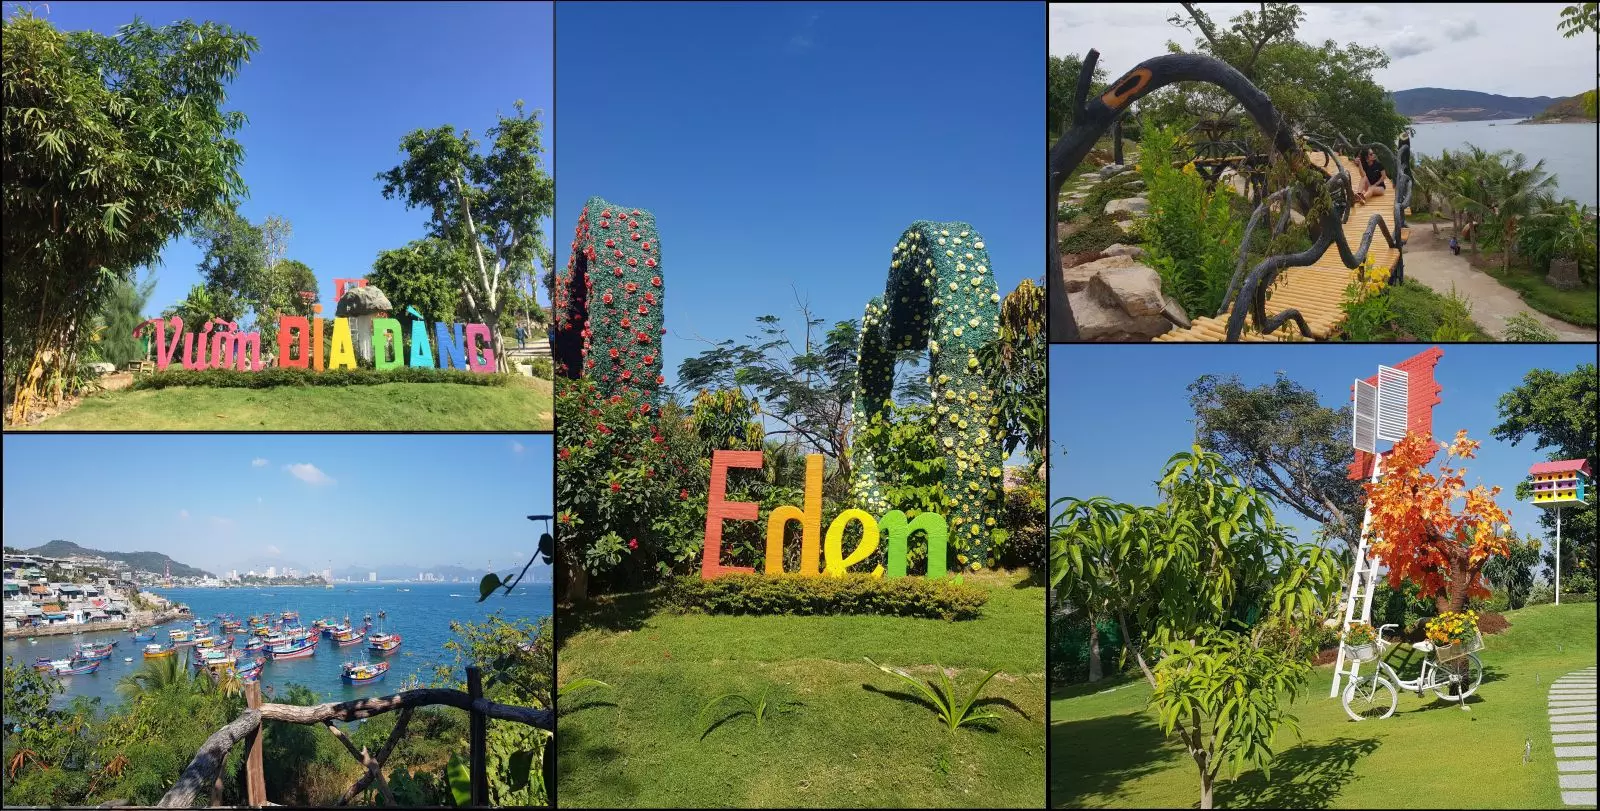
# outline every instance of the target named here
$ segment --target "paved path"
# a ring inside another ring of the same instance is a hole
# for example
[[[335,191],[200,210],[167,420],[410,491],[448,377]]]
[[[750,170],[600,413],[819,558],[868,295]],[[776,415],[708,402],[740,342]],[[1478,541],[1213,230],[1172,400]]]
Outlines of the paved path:
[[[1411,230],[1412,235],[1405,254],[1405,275],[1442,295],[1448,295],[1452,289],[1472,303],[1472,319],[1496,338],[1502,338],[1507,319],[1518,313],[1526,313],[1557,334],[1560,340],[1594,342],[1598,336],[1596,330],[1567,323],[1550,317],[1528,306],[1516,291],[1503,285],[1491,276],[1472,267],[1465,256],[1456,256],[1431,236],[1431,224],[1416,224]],[[1440,239],[1448,241],[1447,228],[1441,230]]]
[[[1553,746],[1563,802],[1568,806],[1595,807],[1597,801],[1596,778],[1596,668],[1592,666],[1560,677],[1550,686],[1549,709]]]

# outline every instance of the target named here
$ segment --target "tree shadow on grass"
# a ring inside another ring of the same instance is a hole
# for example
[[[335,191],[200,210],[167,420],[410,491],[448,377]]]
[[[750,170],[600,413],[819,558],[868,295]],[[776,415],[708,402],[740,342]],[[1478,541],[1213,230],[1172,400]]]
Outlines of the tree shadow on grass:
[[[643,628],[647,619],[662,607],[662,596],[655,592],[634,592],[624,594],[601,596],[585,602],[557,607],[561,617],[556,624],[557,634],[556,646],[559,651],[571,635],[588,630],[600,630],[612,632],[636,631]]]
[[[568,726],[558,728],[555,738],[557,759],[556,766],[557,778],[556,797],[564,785],[573,785],[569,780],[581,769],[585,774],[593,774],[599,769],[614,796],[635,796],[639,786],[625,771],[614,767],[615,762],[623,756],[623,751],[617,747],[601,743],[590,743],[588,731]]]
[[[1049,738],[1049,804],[1053,807],[1083,807],[1087,805],[1116,805],[1115,799],[1126,783],[1169,768],[1170,752],[1162,751],[1170,745],[1154,720],[1143,713],[1129,713],[1052,724]]]
[[[1215,806],[1221,808],[1295,808],[1318,809],[1330,807],[1353,777],[1359,760],[1374,753],[1380,745],[1378,740],[1343,737],[1320,743],[1303,743],[1279,754],[1273,761],[1270,779],[1259,770],[1250,770],[1236,779],[1219,783],[1215,791]]]

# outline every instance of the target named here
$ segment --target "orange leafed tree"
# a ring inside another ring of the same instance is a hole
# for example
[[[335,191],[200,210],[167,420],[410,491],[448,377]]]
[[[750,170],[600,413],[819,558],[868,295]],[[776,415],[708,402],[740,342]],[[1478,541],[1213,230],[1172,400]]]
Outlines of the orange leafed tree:
[[[1463,429],[1448,446],[1418,434],[1408,434],[1387,457],[1379,482],[1365,484],[1372,512],[1373,555],[1387,567],[1390,587],[1398,587],[1403,579],[1419,584],[1421,599],[1433,598],[1440,611],[1462,611],[1468,598],[1490,596],[1481,574],[1491,556],[1508,554],[1508,542],[1495,531],[1508,520],[1508,513],[1494,503],[1501,487],[1465,487],[1463,469],[1452,462],[1474,458],[1480,443],[1467,438]],[[1448,453],[1435,474],[1427,468],[1441,449]]]

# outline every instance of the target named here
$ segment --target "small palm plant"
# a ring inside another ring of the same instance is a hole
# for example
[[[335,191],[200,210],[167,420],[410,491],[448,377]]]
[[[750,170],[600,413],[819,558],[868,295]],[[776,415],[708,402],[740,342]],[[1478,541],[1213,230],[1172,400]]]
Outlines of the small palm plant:
[[[781,712],[790,702],[781,702],[769,700],[771,688],[767,687],[755,701],[742,694],[736,693],[729,693],[718,696],[705,704],[697,717],[697,728],[699,728],[707,713],[715,706],[725,701],[732,700],[744,705],[730,714],[720,716],[716,722],[704,728],[700,736],[702,740],[716,724],[746,714],[754,718],[757,728],[761,727],[766,719]]]
[[[983,720],[1001,718],[998,714],[991,712],[974,712],[976,702],[983,688],[998,673],[999,668],[991,669],[968,695],[965,700],[958,703],[954,685],[943,668],[939,667],[941,683],[936,685],[931,679],[925,683],[918,680],[903,671],[878,664],[869,658],[863,657],[873,666],[884,672],[898,677],[917,688],[934,706],[940,718],[952,732],[969,723]]]

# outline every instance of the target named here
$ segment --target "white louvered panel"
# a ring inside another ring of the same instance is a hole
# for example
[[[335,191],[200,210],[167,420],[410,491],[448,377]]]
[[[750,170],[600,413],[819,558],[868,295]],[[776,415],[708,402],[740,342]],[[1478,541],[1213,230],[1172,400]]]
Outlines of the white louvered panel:
[[[1380,439],[1395,442],[1404,439],[1408,425],[1408,373],[1394,368],[1379,365],[1377,393],[1376,437]]]
[[[1353,445],[1355,449],[1375,454],[1376,444],[1377,398],[1377,387],[1358,379],[1355,383],[1355,400],[1353,410]]]

